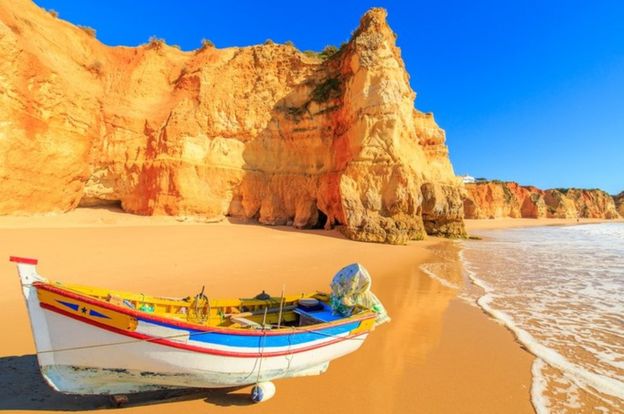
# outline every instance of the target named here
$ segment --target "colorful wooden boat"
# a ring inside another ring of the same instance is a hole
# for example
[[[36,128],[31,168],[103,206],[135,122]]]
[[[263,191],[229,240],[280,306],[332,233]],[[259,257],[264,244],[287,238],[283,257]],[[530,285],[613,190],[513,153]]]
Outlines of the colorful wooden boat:
[[[209,299],[204,293],[181,299],[151,296],[48,281],[37,273],[35,259],[10,257],[16,263],[28,309],[40,368],[45,379],[53,388],[63,393],[86,394],[123,394],[165,388],[194,387],[216,388],[261,384],[254,392],[262,394],[259,399],[270,397],[275,389],[269,381],[281,378],[320,374],[326,370],[330,361],[357,350],[377,323],[388,319],[374,295],[361,302],[375,305],[367,306],[322,293],[303,295],[272,297],[265,294],[249,299]],[[360,265],[355,264],[342,270],[341,276],[366,273]],[[336,313],[330,302],[350,304],[348,315]]]

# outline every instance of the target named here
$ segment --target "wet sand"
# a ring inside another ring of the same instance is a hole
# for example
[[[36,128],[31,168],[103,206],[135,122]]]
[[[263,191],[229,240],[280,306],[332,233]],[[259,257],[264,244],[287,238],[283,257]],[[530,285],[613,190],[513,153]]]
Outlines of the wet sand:
[[[373,289],[389,311],[392,321],[373,332],[359,351],[331,363],[328,372],[320,376],[276,381],[277,394],[271,401],[258,405],[250,405],[247,396],[248,388],[235,391],[192,391],[160,393],[131,397],[130,407],[123,412],[176,412],[180,411],[231,412],[317,412],[325,407],[333,412],[386,413],[522,413],[533,412],[529,395],[532,356],[518,345],[511,333],[488,317],[478,308],[457,297],[458,289],[447,287],[423,273],[418,267],[423,263],[445,262],[444,271],[439,276],[458,286],[464,284],[455,243],[433,238],[401,247],[348,241],[335,231],[297,231],[290,228],[226,223],[210,224],[179,222],[171,218],[139,217],[101,209],[82,209],[62,216],[0,218],[0,258],[16,255],[39,258],[39,273],[52,279],[173,296],[185,296],[198,292],[204,284],[210,296],[251,296],[264,289],[278,295],[284,283],[289,292],[327,289],[332,276],[343,265],[356,261],[363,263],[373,275]],[[14,265],[0,260],[0,322],[7,333],[0,347],[0,411],[85,410],[106,407],[106,398],[64,396],[50,390],[38,374],[29,324]],[[177,401],[158,401],[163,398],[173,398]]]

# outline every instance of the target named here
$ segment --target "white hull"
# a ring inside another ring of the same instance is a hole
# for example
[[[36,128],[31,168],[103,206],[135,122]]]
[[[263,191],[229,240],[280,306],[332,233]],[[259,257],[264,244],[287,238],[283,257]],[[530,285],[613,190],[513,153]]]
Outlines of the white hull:
[[[330,361],[357,350],[367,336],[367,332],[348,337],[348,332],[335,336],[320,337],[316,340],[300,345],[284,346],[277,348],[246,348],[250,356],[240,356],[243,348],[224,345],[202,344],[188,337],[175,339],[176,343],[232,352],[238,356],[199,352],[135,338],[122,333],[113,332],[41,307],[36,289],[31,283],[45,280],[36,274],[35,265],[18,263],[42,374],[53,388],[64,393],[87,394],[114,394],[183,387],[217,388],[241,386],[282,378],[307,375],[318,375],[326,370]],[[141,321],[136,333],[153,337],[168,337],[181,331],[148,323]],[[288,351],[280,356],[256,356],[276,351]],[[311,345],[313,349],[303,350]]]
[[[163,387],[194,387],[215,388],[247,385],[280,378],[296,376],[302,372],[316,368],[322,372],[329,361],[354,351],[360,347],[366,335],[349,339],[309,351],[283,356],[258,358],[252,357],[232,357],[199,353],[143,341],[139,341],[86,324],[40,308],[48,328],[50,349],[69,349],[65,351],[45,353],[43,364],[40,357],[41,371],[51,385],[60,392],[90,394],[102,394],[143,391]],[[117,343],[121,345],[97,346]]]

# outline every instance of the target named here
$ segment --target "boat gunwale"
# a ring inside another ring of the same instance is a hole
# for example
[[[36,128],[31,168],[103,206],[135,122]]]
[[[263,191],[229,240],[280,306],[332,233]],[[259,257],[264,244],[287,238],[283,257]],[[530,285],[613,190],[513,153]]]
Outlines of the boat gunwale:
[[[152,321],[156,323],[175,326],[179,328],[202,332],[210,332],[220,334],[224,334],[246,336],[274,336],[298,334],[302,334],[355,322],[360,322],[377,317],[373,311],[365,311],[359,314],[339,320],[299,327],[285,327],[278,330],[266,329],[262,329],[252,330],[248,328],[240,329],[225,327],[201,325],[162,317],[117,305],[53,285],[47,282],[42,282],[38,281],[33,283],[34,288],[45,290],[110,310],[129,315],[141,320]],[[58,310],[56,308],[42,303],[41,306],[46,309]],[[74,315],[58,309],[61,313],[73,316]],[[91,322],[88,318],[83,320]]]

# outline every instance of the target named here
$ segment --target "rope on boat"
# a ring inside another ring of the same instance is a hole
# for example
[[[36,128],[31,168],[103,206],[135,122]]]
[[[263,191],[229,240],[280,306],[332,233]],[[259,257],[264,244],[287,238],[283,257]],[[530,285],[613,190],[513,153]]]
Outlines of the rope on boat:
[[[256,385],[259,383],[260,377],[263,358],[264,349],[266,341],[265,339],[266,337],[266,320],[268,307],[265,307],[264,312],[262,327],[262,330],[263,334],[260,339],[261,343],[261,346],[259,347],[260,353],[259,361],[257,378],[256,381]]]
[[[60,352],[79,350],[98,348],[111,346],[126,345],[143,342],[151,342],[162,339],[172,339],[188,337],[195,335],[192,333],[190,334],[181,334],[166,336],[155,337],[142,339],[132,339],[132,340],[116,342],[104,344],[89,345],[56,349],[37,351],[37,354],[53,353]]]

